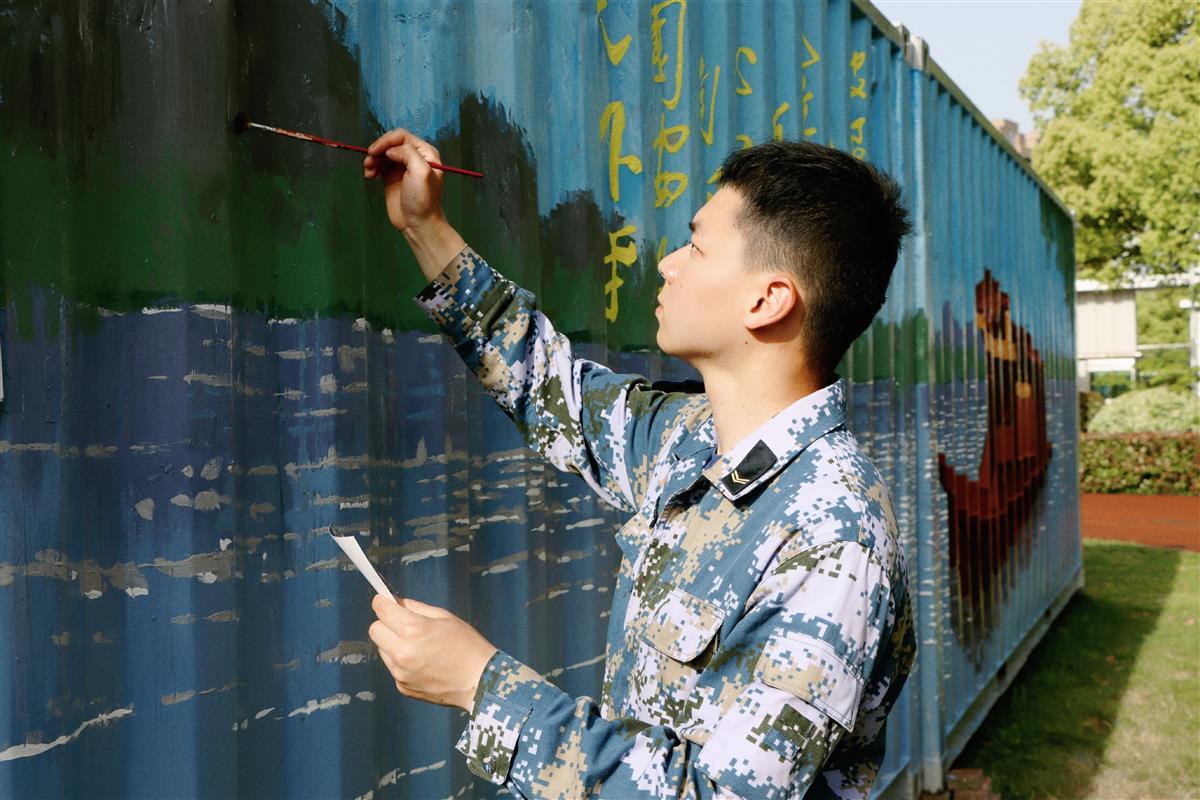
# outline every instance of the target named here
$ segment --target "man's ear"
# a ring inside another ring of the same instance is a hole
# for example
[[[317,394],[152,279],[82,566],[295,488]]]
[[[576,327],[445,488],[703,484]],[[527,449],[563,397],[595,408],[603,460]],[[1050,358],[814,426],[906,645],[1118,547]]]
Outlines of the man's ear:
[[[803,308],[803,302],[794,279],[783,273],[767,273],[758,284],[756,293],[751,296],[752,305],[744,312],[744,323],[747,329],[758,330],[785,320],[795,312],[800,312]]]

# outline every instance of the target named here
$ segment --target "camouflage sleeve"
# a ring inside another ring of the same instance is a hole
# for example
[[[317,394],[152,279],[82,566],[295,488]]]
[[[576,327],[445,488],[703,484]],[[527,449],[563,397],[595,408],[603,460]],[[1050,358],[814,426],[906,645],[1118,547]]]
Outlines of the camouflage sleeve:
[[[867,674],[886,623],[887,591],[883,570],[862,546],[840,543],[797,554],[778,564],[764,582],[753,606],[718,647],[693,697],[694,717],[710,716],[711,727],[692,727],[685,736],[670,727],[627,718],[605,719],[590,698],[572,699],[528,667],[500,651],[486,667],[468,725],[458,745],[473,772],[526,798],[610,797],[615,798],[778,798],[802,796],[816,781],[847,732],[854,729]],[[832,783],[826,780],[815,791],[829,795]],[[650,686],[668,678],[645,676]]]
[[[885,752],[887,718],[899,695],[915,660],[916,644],[911,608],[906,584],[892,585],[878,653],[871,674],[874,678],[866,683],[855,726],[843,739],[841,744],[826,762],[817,788],[811,793],[813,797],[858,798],[867,797],[876,781]]]
[[[468,246],[417,296],[417,302],[450,339],[461,356],[500,406],[516,423],[526,443],[558,468],[579,474],[607,503],[634,513],[639,509],[649,478],[649,467],[668,434],[676,426],[689,395],[654,391],[641,376],[616,374],[600,364],[573,356],[569,339],[558,333],[539,309],[534,296],[499,274]]]
[[[819,777],[807,796],[811,798],[834,798],[841,800],[867,798],[876,781],[884,755],[886,714],[862,714],[871,717],[868,725],[859,724],[854,732],[845,736],[838,747],[828,758]]]
[[[858,726],[858,717],[876,659],[890,636],[890,587],[887,571],[870,549],[856,542],[836,542],[810,547],[811,537],[798,538],[780,550],[748,601],[747,610],[723,647],[754,657],[753,680],[738,692],[714,729],[698,759],[701,772],[739,797],[868,797],[870,781],[837,795],[828,794],[831,783],[841,779],[827,771]]]

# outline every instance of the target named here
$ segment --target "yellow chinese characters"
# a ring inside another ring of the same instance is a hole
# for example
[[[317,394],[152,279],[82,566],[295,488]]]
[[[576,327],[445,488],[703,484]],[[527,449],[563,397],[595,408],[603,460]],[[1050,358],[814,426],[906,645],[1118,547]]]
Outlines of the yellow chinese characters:
[[[608,162],[610,194],[614,202],[620,200],[619,170],[623,165],[635,175],[642,173],[642,164],[640,158],[633,154],[622,155],[621,151],[625,124],[625,113],[623,101],[612,101],[606,107],[600,119],[600,138],[602,142],[607,135],[609,142],[609,157]]]
[[[714,123],[716,94],[720,75],[720,65],[714,66],[712,74],[712,88],[706,104],[705,91],[705,84],[709,76],[703,56],[699,63],[700,88],[699,93],[699,117],[701,124],[701,137],[706,146],[711,146],[713,142],[713,127]],[[707,128],[704,124],[707,111]]]
[[[813,138],[817,133],[817,128],[808,124],[810,105],[814,98],[814,94],[808,87],[808,76],[805,72],[801,74],[801,120],[803,136],[807,138]],[[803,34],[801,36],[802,42],[808,54],[808,58],[800,64],[803,71],[810,67],[820,62],[821,56]]]
[[[852,106],[859,107],[868,101],[868,95],[866,87],[866,77],[860,74],[865,68],[868,53],[864,51],[854,51],[849,62],[852,75],[851,87],[849,91],[849,96]],[[864,130],[866,123],[866,114],[860,114],[851,121],[849,139],[851,146],[851,152],[856,158],[865,159],[867,155]]]
[[[627,34],[615,43],[610,38],[607,29],[601,15],[608,5],[608,0],[596,0],[596,14],[599,27],[610,63],[615,66],[620,64],[632,40],[632,34]]]
[[[656,69],[653,79],[655,83],[665,83],[667,79],[665,69],[672,57],[664,52],[664,29],[671,16],[667,10],[673,7],[675,12],[676,44],[674,58],[674,90],[671,98],[661,100],[667,109],[674,110],[679,102],[682,88],[683,78],[684,25],[687,7],[687,0],[664,0],[651,8],[651,17],[652,63]]]
[[[657,167],[655,177],[655,206],[661,208],[670,207],[686,190],[688,183],[688,175],[683,172],[665,171],[663,167],[664,155],[677,153],[686,142],[689,136],[689,127],[685,124],[666,127],[665,112],[660,117],[660,127],[654,143],[654,148],[657,154]]]
[[[619,274],[618,266],[630,267],[637,261],[636,243],[622,243],[622,239],[632,237],[637,231],[636,225],[627,225],[609,234],[610,250],[604,261],[610,268],[610,276],[604,287],[605,294],[608,302],[605,311],[605,317],[611,323],[617,320],[619,313],[619,304],[618,289],[625,283]]]

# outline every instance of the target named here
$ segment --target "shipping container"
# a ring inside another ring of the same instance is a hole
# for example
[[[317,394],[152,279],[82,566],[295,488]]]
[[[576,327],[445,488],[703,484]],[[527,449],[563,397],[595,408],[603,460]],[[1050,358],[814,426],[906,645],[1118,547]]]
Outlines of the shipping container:
[[[906,797],[941,786],[943,773],[1082,579],[1076,467],[1072,220],[1060,202],[936,64],[922,40],[893,27],[867,2],[373,2],[357,0],[84,4],[31,0],[0,13],[0,653],[0,797],[490,797],[453,748],[466,715],[401,697],[368,638],[371,591],[327,533],[355,533],[397,591],[450,609],[574,696],[599,693],[620,519],[579,481],[540,462],[411,300],[424,284],[402,238],[386,222],[378,186],[362,182],[359,155],[229,127],[233,115],[359,144],[400,125],[433,139],[446,163],[485,172],[486,179],[445,178],[447,215],[490,262],[530,290],[585,357],[687,387],[696,373],[655,350],[656,261],[688,239],[687,221],[713,191],[719,164],[730,150],[778,137],[832,144],[878,165],[900,181],[915,222],[881,313],[841,364],[850,385],[851,426],[889,481],[908,562],[920,643],[916,669],[891,717],[876,795]]]

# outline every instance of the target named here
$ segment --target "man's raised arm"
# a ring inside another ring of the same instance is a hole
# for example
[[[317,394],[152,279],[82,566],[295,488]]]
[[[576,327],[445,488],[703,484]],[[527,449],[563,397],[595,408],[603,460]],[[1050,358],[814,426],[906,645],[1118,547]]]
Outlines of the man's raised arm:
[[[505,412],[513,418],[528,445],[559,468],[579,474],[608,503],[631,512],[638,510],[650,479],[648,466],[663,447],[668,446],[690,404],[689,396],[653,391],[641,376],[616,374],[597,363],[573,357],[569,340],[557,332],[537,306],[535,297],[499,274],[474,252],[446,220],[441,207],[442,175],[428,165],[440,157],[436,149],[408,131],[390,131],[372,144],[364,161],[364,178],[383,178],[389,221],[405,235],[429,284],[420,294],[417,301],[452,340],[456,349]]]

